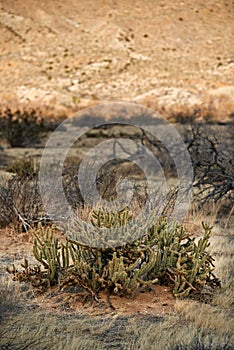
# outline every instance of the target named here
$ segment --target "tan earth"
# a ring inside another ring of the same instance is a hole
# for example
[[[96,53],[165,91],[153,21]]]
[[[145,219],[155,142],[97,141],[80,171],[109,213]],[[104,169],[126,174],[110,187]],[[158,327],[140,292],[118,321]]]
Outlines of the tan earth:
[[[7,107],[13,108],[19,106],[26,108],[33,106],[50,115],[70,115],[80,109],[93,104],[111,101],[133,101],[158,110],[166,116],[170,118],[181,112],[187,114],[199,111],[198,116],[209,115],[218,121],[226,121],[233,117],[234,103],[234,0],[210,0],[206,1],[184,0],[132,0],[128,1],[102,0],[88,0],[84,1],[70,0],[0,0],[1,17],[0,22],[0,72],[1,76],[0,93],[0,109]]]

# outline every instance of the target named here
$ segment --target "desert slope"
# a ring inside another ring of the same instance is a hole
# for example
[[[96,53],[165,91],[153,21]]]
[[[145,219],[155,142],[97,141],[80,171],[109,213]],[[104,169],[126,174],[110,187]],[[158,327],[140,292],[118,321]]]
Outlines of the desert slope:
[[[45,1],[33,0],[6,0],[0,2],[1,19],[0,24],[0,70],[1,74],[0,95],[1,106],[21,106],[28,107],[32,105],[55,114],[70,114],[79,109],[88,105],[105,101],[134,101],[159,110],[169,116],[181,111],[192,111],[198,108],[220,120],[228,120],[234,111],[234,2],[230,0],[222,1],[212,0],[204,1],[137,0],[125,1],[89,0],[84,2],[72,0],[49,0]]]

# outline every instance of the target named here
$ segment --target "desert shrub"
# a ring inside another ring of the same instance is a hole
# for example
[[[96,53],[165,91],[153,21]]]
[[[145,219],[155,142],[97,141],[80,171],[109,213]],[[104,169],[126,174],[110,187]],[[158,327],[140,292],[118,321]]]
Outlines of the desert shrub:
[[[13,162],[6,167],[7,172],[12,174],[4,179],[1,179],[0,186],[0,227],[4,227],[11,224],[16,228],[21,228],[25,231],[39,222],[48,222],[49,218],[44,209],[40,194],[39,185],[39,170],[40,170],[38,161],[32,157],[29,157]],[[79,160],[74,158],[65,161],[63,175],[63,186],[66,197],[69,203],[74,210],[83,204],[83,200],[78,185],[76,176]],[[56,164],[51,164],[51,169],[55,168]]]
[[[233,140],[233,134],[234,126],[233,122],[228,125],[212,125],[199,122],[194,118],[190,118],[188,123],[185,124],[183,132],[184,138],[191,156],[194,170],[194,193],[201,205],[211,201],[216,202],[225,199],[229,201],[232,206],[234,197],[234,184],[233,180],[234,176],[234,166],[233,149],[234,145]]]
[[[67,200],[70,206],[74,209],[76,209],[84,204],[84,201],[81,194],[78,182],[78,171],[81,160],[79,157],[73,157],[67,157],[64,163],[62,176],[62,180],[64,192]]]
[[[8,172],[12,172],[12,175],[1,181],[0,188],[0,227],[4,227],[10,224],[25,231],[26,231],[36,223],[41,220],[42,216],[44,215],[39,191],[38,174],[38,170],[39,168],[37,162],[31,158],[16,161],[7,167]]]
[[[39,221],[40,213],[42,213],[42,205],[38,188],[38,181],[36,178],[26,177],[20,177],[16,175],[11,177],[5,185],[0,188],[0,226],[4,227],[10,224],[16,227],[21,228],[26,231],[36,223]]]
[[[27,111],[19,111],[21,110],[12,111],[8,109],[0,114],[0,128],[3,136],[8,142],[12,147],[21,147],[31,143],[36,143],[40,141],[40,135],[45,129],[45,123],[43,119],[35,110]]]
[[[86,289],[94,298],[100,290],[105,290],[109,293],[134,295],[140,286],[145,286],[157,283],[171,286],[175,296],[184,296],[193,292],[200,293],[205,285],[208,284],[213,287],[219,285],[219,281],[213,274],[213,258],[206,250],[209,245],[209,240],[211,228],[203,224],[204,235],[197,243],[187,235],[182,226],[176,223],[170,225],[166,219],[158,219],[152,227],[143,235],[132,243],[128,243],[121,246],[93,248],[74,240],[67,238],[66,242],[59,241],[56,235],[54,226],[45,228],[40,226],[38,231],[34,232],[35,237],[33,251],[35,257],[41,265],[34,267],[29,267],[27,261],[23,264],[24,270],[20,272],[14,265],[12,269],[8,268],[8,272],[13,273],[15,279],[22,281],[31,281],[34,286],[58,285],[63,289],[72,285],[79,286]],[[123,227],[133,219],[127,208],[122,211],[117,213],[107,213],[102,210],[94,211],[91,220],[94,228]],[[101,234],[96,238],[101,242]],[[84,235],[89,235],[89,232],[84,232]]]
[[[20,177],[25,176],[30,176],[30,177],[34,176],[38,174],[39,166],[38,162],[32,157],[27,157],[29,158],[24,158],[16,161],[7,165],[6,167],[6,171],[11,173],[16,174]]]

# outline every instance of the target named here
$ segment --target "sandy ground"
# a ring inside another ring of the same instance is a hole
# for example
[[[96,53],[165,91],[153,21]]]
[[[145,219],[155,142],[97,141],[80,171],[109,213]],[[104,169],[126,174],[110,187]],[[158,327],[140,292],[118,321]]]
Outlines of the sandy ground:
[[[158,110],[170,117],[181,111],[190,113],[201,108],[201,114],[210,114],[213,118],[228,121],[234,111],[234,2],[230,0],[221,1],[213,0],[204,1],[184,0],[145,0],[118,1],[112,0],[88,0],[84,2],[72,0],[49,0],[45,1],[33,0],[0,0],[0,33],[1,37],[0,48],[0,72],[1,76],[0,93],[1,110],[7,106],[12,108],[19,106],[26,108],[33,105],[51,115],[69,115],[86,106],[107,101],[133,101]]]

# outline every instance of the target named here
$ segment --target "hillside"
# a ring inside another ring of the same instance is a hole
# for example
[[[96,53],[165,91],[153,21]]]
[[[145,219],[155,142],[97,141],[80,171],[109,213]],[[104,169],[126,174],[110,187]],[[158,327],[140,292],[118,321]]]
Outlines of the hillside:
[[[172,117],[180,112],[190,113],[199,108],[201,116],[209,114],[213,118],[223,121],[229,120],[234,110],[234,4],[232,0],[221,1],[213,0],[204,1],[184,0],[145,0],[120,1],[110,0],[88,0],[84,2],[72,0],[49,0],[45,1],[33,0],[1,0],[0,5],[1,16],[0,25],[0,70],[1,74],[0,97],[1,108],[22,106],[24,108],[34,106],[51,115],[71,114],[83,107],[105,101],[134,101],[159,110],[167,116]]]

